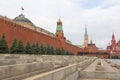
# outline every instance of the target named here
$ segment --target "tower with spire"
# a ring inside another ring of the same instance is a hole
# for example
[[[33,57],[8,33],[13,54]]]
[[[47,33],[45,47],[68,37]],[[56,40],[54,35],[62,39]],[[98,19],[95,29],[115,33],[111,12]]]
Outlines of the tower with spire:
[[[87,27],[85,25],[85,29],[84,40],[84,47],[88,47],[88,41],[89,43],[88,38]]]
[[[63,28],[62,27],[62,23],[59,17],[59,20],[57,22],[56,35],[56,37],[62,39],[60,38],[64,38]]]
[[[57,22],[56,34],[56,38],[58,38],[59,39],[61,43],[61,47],[64,49],[65,49],[65,45],[66,39],[64,36],[62,24],[61,20],[59,19]]]

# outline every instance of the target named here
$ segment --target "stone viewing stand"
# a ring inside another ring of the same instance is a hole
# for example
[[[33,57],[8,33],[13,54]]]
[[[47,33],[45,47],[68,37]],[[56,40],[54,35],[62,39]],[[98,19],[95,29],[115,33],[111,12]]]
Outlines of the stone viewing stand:
[[[72,56],[74,55],[69,56],[55,55],[30,55],[6,54],[0,54],[0,80],[120,80],[120,65],[115,64],[109,61],[110,60],[99,59],[95,57],[77,56]]]
[[[83,56],[72,56],[74,55],[69,56],[47,55],[25,55],[9,54],[0,54],[0,80],[31,80],[77,80],[79,77],[79,71],[85,68],[97,58],[91,58]]]

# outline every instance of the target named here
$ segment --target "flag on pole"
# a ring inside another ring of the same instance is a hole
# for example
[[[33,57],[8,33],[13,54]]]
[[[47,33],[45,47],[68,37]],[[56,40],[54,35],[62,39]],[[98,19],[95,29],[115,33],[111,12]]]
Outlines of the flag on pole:
[[[22,10],[24,10],[23,6],[21,9]]]

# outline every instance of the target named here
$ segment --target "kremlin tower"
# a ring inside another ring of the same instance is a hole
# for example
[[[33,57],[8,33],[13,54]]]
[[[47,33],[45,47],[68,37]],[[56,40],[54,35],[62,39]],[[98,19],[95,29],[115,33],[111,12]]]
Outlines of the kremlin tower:
[[[80,51],[78,55],[90,56],[94,57],[93,56],[95,57],[106,58],[108,57],[108,54],[105,53],[107,52],[103,50],[99,50],[99,49],[96,45],[96,44],[92,42],[92,41],[91,39],[89,44],[89,41],[88,36],[87,27],[85,25],[85,30],[84,39],[84,43],[83,47],[80,48],[82,48],[81,53]],[[114,43],[114,41],[115,43],[114,38],[112,42]]]
[[[57,21],[57,22],[56,35],[57,38],[64,38],[63,28],[62,27],[62,23],[60,19]]]
[[[88,40],[89,42],[88,38],[87,27],[85,27],[85,31],[84,38],[84,47],[88,47]]]
[[[64,36],[62,24],[61,20],[59,19],[57,22],[56,35],[55,33],[56,36],[60,41],[63,47],[61,48],[65,49],[65,45],[66,39]]]
[[[89,44],[88,36],[87,27],[85,25],[85,29],[84,40],[84,52],[93,53],[97,53],[98,52],[98,48],[96,47],[95,43],[91,42],[93,41],[91,39]]]

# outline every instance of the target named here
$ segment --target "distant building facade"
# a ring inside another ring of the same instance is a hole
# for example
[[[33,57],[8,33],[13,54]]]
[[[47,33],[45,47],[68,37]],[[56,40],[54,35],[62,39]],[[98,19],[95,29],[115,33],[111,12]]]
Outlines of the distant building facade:
[[[99,51],[95,44],[96,43],[91,42],[93,41],[91,39],[89,44],[89,41],[88,36],[87,27],[85,27],[84,42],[84,47],[83,48],[85,52],[91,53],[95,53]]]
[[[79,51],[79,55],[91,56],[94,57],[107,58],[108,57],[108,53],[107,55],[105,50],[99,50],[98,46],[97,48],[95,44],[96,43],[91,42],[93,41],[91,39],[89,44],[89,41],[87,29],[87,27],[85,27],[84,41],[84,45],[80,48],[82,48],[82,50],[80,53]]]
[[[112,35],[112,39],[110,44],[109,42],[109,45],[107,47],[107,51],[109,55],[110,58],[120,58],[120,39],[118,42],[116,41],[114,33]]]

